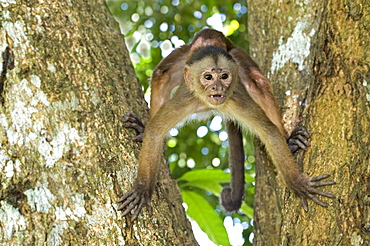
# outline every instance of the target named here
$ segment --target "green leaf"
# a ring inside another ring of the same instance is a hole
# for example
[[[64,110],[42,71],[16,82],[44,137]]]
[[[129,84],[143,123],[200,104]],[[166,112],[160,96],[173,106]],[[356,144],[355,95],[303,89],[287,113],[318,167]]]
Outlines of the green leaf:
[[[182,191],[184,187],[196,187],[212,193],[214,195],[218,197],[220,197],[220,194],[223,187],[218,182],[211,180],[195,180],[182,184],[179,185],[179,186]]]
[[[189,181],[187,182],[199,180],[210,181],[214,181],[218,183],[226,183],[230,182],[230,173],[226,173],[221,170],[213,169],[205,169],[201,170],[195,170],[187,172],[176,180],[179,181]]]
[[[214,210],[214,208],[200,195],[195,192],[187,190],[182,190],[182,198],[184,202],[188,205],[187,214],[198,223],[199,226],[208,236],[215,244],[220,245],[226,246],[230,245],[227,233],[222,220]]]
[[[247,205],[243,200],[242,205],[240,209],[249,219],[253,219],[254,212],[253,208],[248,205]]]

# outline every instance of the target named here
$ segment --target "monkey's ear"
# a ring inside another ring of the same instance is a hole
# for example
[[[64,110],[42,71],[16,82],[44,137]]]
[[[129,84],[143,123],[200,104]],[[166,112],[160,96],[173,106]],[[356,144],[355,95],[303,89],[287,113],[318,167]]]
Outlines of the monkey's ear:
[[[193,81],[194,79],[192,75],[191,74],[190,68],[189,65],[185,65],[184,70],[184,79],[186,84],[191,91],[195,90],[194,89],[194,81]]]

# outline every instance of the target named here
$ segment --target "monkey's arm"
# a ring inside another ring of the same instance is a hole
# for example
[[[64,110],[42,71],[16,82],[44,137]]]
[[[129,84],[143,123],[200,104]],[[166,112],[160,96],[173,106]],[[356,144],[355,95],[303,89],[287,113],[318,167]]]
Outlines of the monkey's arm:
[[[256,103],[248,95],[244,95],[242,88],[237,88],[234,94],[234,98],[229,103],[225,105],[225,112],[229,112],[234,115],[235,120],[255,131],[265,145],[267,150],[271,157],[279,172],[284,178],[286,185],[301,197],[303,206],[306,211],[308,211],[307,198],[311,199],[323,207],[328,205],[315,196],[320,195],[335,199],[335,196],[317,189],[318,187],[335,184],[335,181],[320,181],[330,176],[327,174],[312,178],[305,175],[301,172],[295,162],[290,150],[287,145],[285,136],[283,136],[276,126],[269,119]]]
[[[146,127],[143,140],[142,148],[140,152],[138,172],[136,180],[132,190],[120,198],[118,202],[122,203],[118,208],[118,210],[122,210],[124,216],[128,215],[133,209],[135,211],[131,218],[131,221],[135,220],[138,216],[144,204],[150,213],[152,212],[150,201],[155,184],[158,166],[162,156],[164,147],[164,139],[168,131],[187,116],[196,111],[198,107],[197,100],[185,90],[182,90],[182,93],[180,93],[162,106],[158,112],[149,122]]]
[[[229,167],[231,170],[231,178],[230,187],[226,187],[222,190],[221,197],[221,204],[226,212],[233,212],[239,210],[241,204],[244,199],[244,187],[245,183],[244,174],[244,161],[245,157],[244,153],[243,144],[242,132],[239,125],[236,124],[229,120],[226,123],[227,133],[228,131],[229,155]],[[311,144],[306,140],[311,137],[304,127],[299,127],[293,131],[291,135],[288,139],[288,146],[292,154],[299,149],[303,149],[307,151],[307,147]]]

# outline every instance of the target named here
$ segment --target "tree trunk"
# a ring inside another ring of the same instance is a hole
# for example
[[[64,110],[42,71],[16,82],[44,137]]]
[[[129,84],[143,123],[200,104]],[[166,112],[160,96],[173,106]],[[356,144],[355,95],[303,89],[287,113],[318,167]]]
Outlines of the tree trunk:
[[[153,199],[154,214],[150,218],[145,208],[137,222],[132,225],[117,210],[116,202],[121,195],[129,190],[135,178],[138,154],[141,145],[130,140],[136,133],[132,130],[123,128],[120,120],[125,113],[132,112],[147,120],[147,110],[140,84],[136,78],[121,34],[116,23],[109,14],[103,1],[21,1],[1,0],[0,66],[0,171],[0,245],[196,245],[190,225],[185,216],[179,191],[163,161],[161,175]]]
[[[265,0],[261,1],[249,1],[250,50],[252,55],[273,84],[275,94],[284,114],[284,122],[288,131],[299,122],[308,128],[312,136],[310,149],[305,153],[299,153],[296,157],[304,172],[310,176],[315,176],[327,173],[333,175],[329,178],[338,183],[329,187],[323,187],[322,190],[337,195],[336,199],[322,199],[330,205],[326,209],[309,200],[309,212],[305,213],[300,204],[300,199],[285,189],[281,183],[276,181],[274,167],[266,159],[264,154],[258,154],[255,205],[255,245],[370,245],[370,151],[370,106],[370,57],[368,52],[370,48],[370,2],[366,0],[347,1],[343,0],[313,1],[276,1]],[[263,148],[259,146],[257,153],[263,152]]]

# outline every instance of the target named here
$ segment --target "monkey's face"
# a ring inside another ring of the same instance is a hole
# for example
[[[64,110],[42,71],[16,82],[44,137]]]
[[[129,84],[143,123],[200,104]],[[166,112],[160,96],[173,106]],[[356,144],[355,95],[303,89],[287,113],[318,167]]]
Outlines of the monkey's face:
[[[221,106],[224,104],[232,93],[234,82],[232,81],[238,78],[236,71],[236,65],[234,61],[221,54],[217,54],[215,55],[209,55],[197,60],[190,65],[186,65],[184,72],[185,81],[189,89],[194,92],[194,95],[202,101],[209,107],[213,108]]]
[[[200,82],[203,88],[205,93],[206,99],[211,105],[218,106],[224,104],[228,96],[228,88],[232,81],[233,77],[231,71],[227,68],[220,68],[217,67],[205,69],[202,73],[200,77]]]

